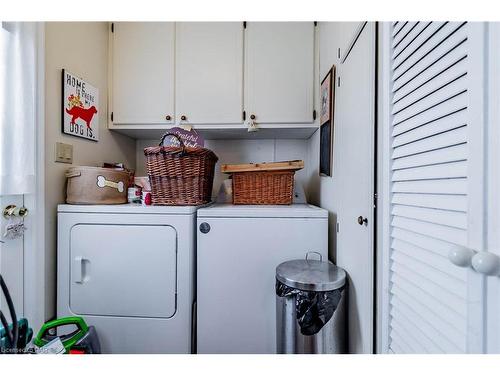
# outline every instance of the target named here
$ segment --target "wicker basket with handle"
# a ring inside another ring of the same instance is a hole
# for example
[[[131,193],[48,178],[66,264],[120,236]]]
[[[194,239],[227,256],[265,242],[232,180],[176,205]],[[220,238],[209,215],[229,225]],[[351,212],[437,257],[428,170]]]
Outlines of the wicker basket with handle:
[[[250,164],[221,165],[221,172],[232,174],[233,196],[233,204],[280,205],[288,205],[292,203],[293,199],[294,175],[296,171],[304,168],[304,162],[300,160],[270,163]]]
[[[163,136],[158,146],[145,148],[144,152],[146,159],[147,169],[151,184],[153,205],[198,205],[207,203],[211,201],[215,167],[218,158],[212,151],[204,148],[193,148],[187,147],[178,135],[167,132]],[[174,136],[180,142],[180,146],[162,146],[164,139],[168,136]]]

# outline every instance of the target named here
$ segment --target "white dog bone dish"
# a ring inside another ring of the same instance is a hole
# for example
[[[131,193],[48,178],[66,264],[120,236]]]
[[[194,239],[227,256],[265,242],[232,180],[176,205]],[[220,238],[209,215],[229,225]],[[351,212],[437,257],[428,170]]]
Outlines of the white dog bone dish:
[[[122,181],[116,182],[110,181],[105,179],[105,177],[101,175],[97,176],[97,186],[102,188],[106,186],[111,187],[117,189],[120,193],[125,191],[124,190],[124,184]]]

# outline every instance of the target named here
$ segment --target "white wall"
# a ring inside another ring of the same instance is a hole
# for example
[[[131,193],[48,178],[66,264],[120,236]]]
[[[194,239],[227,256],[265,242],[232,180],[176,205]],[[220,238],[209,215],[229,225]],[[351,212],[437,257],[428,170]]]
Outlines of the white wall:
[[[336,157],[342,145],[342,140],[338,138],[340,124],[334,121],[335,125],[333,137],[333,172],[332,177],[319,176],[319,130],[308,139],[307,145],[306,192],[310,202],[328,210],[329,212],[329,251],[330,257],[334,262],[336,258],[336,220],[339,207],[338,197],[338,193],[342,183],[336,176],[338,169],[347,167],[344,165],[340,165]],[[344,50],[358,26],[360,22],[319,22],[318,26],[319,50],[319,80],[321,81],[333,65],[339,66],[340,62],[338,55],[338,48]]]
[[[214,181],[213,196],[217,196],[221,182],[228,176],[220,172],[220,166],[223,164],[240,163],[261,162],[281,161],[286,160],[304,160],[306,163],[307,155],[307,140],[273,139],[264,139],[262,140],[205,140],[205,146],[215,152],[219,159],[216,169],[216,173]],[[136,176],[147,175],[143,150],[146,147],[158,144],[158,140],[138,140],[136,147]],[[296,183],[298,183],[305,187],[308,184],[306,180],[308,175],[307,166],[302,170],[298,171],[295,176]]]
[[[46,271],[46,319],[55,316],[56,268],[56,216],[57,204],[65,202],[65,170],[72,165],[55,163],[55,147],[56,141],[73,144],[73,165],[85,165],[96,166],[104,161],[113,162],[122,162],[135,169],[135,140],[122,135],[111,132],[107,129],[108,49],[108,24],[103,22],[78,22],[68,23],[46,22],[45,41],[46,54],[45,69],[45,127],[45,206],[46,214],[45,233]],[[98,143],[62,134],[61,129],[61,72],[63,68],[87,80],[99,89],[100,110],[98,114],[100,127],[99,131],[100,139]]]

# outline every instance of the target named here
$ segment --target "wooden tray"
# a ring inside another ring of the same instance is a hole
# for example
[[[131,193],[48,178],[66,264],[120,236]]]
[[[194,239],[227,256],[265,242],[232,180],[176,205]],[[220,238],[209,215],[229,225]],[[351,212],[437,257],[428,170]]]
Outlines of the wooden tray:
[[[304,160],[294,160],[292,161],[285,161],[265,163],[259,163],[237,164],[223,164],[221,167],[221,172],[226,173],[251,172],[275,171],[290,170],[296,171],[304,168]]]

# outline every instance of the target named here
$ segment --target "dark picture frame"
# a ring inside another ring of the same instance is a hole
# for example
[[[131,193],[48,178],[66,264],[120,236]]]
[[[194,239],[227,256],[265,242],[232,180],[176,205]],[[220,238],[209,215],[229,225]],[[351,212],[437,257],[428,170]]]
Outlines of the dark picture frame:
[[[336,68],[334,64],[321,82],[320,97],[320,139],[319,174],[322,176],[327,176],[331,177],[333,174],[333,146],[334,124],[334,105],[335,89],[334,85],[335,81]]]

